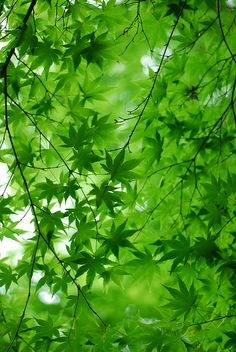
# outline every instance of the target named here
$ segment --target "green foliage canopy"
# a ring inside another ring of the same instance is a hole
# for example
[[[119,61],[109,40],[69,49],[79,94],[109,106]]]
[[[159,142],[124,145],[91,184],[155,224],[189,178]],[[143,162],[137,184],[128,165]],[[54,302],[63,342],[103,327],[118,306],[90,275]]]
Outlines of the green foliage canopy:
[[[236,307],[235,303],[236,277],[235,187],[236,183],[235,149],[236,29],[236,5],[234,1],[214,0],[126,0],[122,1],[48,0],[2,0],[0,4],[1,45],[0,62],[1,108],[0,129],[1,133],[0,156],[1,174],[6,169],[7,177],[1,177],[0,219],[2,248],[7,239],[21,246],[17,258],[2,255],[0,262],[0,350],[9,352],[48,351],[52,352],[105,351],[141,352],[236,351]],[[51,299],[41,299],[46,293]]]

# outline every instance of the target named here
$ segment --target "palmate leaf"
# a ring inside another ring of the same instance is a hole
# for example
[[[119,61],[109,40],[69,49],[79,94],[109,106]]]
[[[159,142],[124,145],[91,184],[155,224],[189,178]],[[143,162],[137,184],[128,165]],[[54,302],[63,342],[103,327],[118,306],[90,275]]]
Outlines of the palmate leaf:
[[[41,339],[50,339],[53,337],[58,337],[61,335],[60,334],[59,330],[60,326],[54,326],[54,324],[52,319],[49,315],[48,320],[46,320],[35,318],[35,320],[37,323],[37,325],[32,329],[35,331],[35,335],[34,336],[31,340],[31,343]]]
[[[185,264],[190,256],[191,252],[190,240],[181,234],[177,237],[180,239],[176,240],[173,240],[167,241],[168,246],[172,248],[173,249],[163,255],[159,261],[160,262],[164,262],[168,260],[173,260],[173,263],[171,267],[171,272],[174,272],[177,266],[181,263]]]
[[[10,198],[5,198],[1,197],[0,202],[0,222],[2,223],[5,216],[9,216],[7,215],[13,214],[13,212],[9,207],[9,206],[11,202],[11,198],[9,197]]]
[[[55,63],[56,65],[59,61],[59,57],[61,56],[61,51],[57,49],[52,47],[52,43],[49,41],[44,40],[46,41],[43,42],[39,42],[35,50],[35,54],[36,58],[33,60],[32,65],[32,69],[34,69],[40,66],[43,66],[46,76],[48,75],[50,67]]]
[[[86,49],[90,47],[90,35],[87,35],[81,38],[79,34],[76,40],[76,44],[75,46],[69,45],[67,46],[69,47],[65,54],[66,56],[70,56],[72,53],[72,58],[75,70],[77,69],[81,61],[81,56],[82,58],[83,53]]]
[[[94,222],[92,221],[88,221],[87,216],[83,216],[81,213],[81,218],[80,220],[76,219],[76,224],[77,230],[71,237],[71,244],[75,249],[83,248],[83,246],[86,246],[89,250],[93,250],[92,249],[91,243],[92,239],[96,238],[96,229],[94,226]]]
[[[137,177],[137,174],[132,171],[140,162],[140,160],[134,159],[130,159],[132,160],[125,161],[125,151],[123,148],[117,155],[114,160],[113,160],[111,156],[107,151],[106,154],[106,164],[102,164],[102,166],[111,176],[111,180],[115,180],[119,181],[124,182],[128,179],[132,179]]]
[[[145,147],[149,152],[150,157],[149,160],[150,165],[156,161],[158,162],[160,161],[163,150],[164,137],[162,139],[159,133],[156,129],[155,138],[147,137],[144,139],[145,143],[144,149]]]
[[[122,283],[124,279],[127,275],[130,275],[127,271],[123,270],[121,266],[119,265],[115,265],[117,266],[112,266],[107,270],[101,273],[101,277],[103,278],[103,283],[105,288],[108,288],[111,281],[113,282],[120,287],[122,287]]]
[[[85,122],[81,124],[81,126],[77,129],[75,129],[71,123],[69,126],[69,133],[68,137],[66,136],[60,135],[60,137],[65,144],[66,147],[72,147],[79,151],[83,146],[92,144],[91,143],[92,137],[92,130],[91,130],[86,122]]]
[[[127,267],[130,268],[131,272],[135,271],[137,276],[133,279],[135,280],[144,282],[146,279],[150,286],[154,283],[154,279],[157,274],[158,266],[157,267],[158,262],[155,253],[154,254],[146,247],[144,247],[144,251],[141,251],[136,249],[132,251],[132,253],[136,258],[131,260],[126,263]],[[145,279],[143,276],[143,272],[145,272]]]
[[[89,146],[80,147],[78,151],[73,151],[73,156],[69,159],[73,161],[72,167],[74,170],[78,169],[81,173],[84,169],[89,171],[94,172],[94,168],[93,164],[98,162],[104,159],[100,156],[94,153],[94,152],[91,145],[87,145]]]
[[[57,278],[55,270],[48,270],[48,268],[44,265],[38,265],[37,268],[44,272],[44,276],[38,280],[36,287],[36,291],[37,291],[43,286],[46,284],[49,288],[51,288],[53,283],[55,282],[55,278],[57,281]]]
[[[114,136],[114,132],[115,128],[113,122],[112,124],[109,118],[109,115],[100,117],[96,113],[94,117],[93,117],[91,125],[92,125],[93,131],[93,141],[95,145],[102,146],[100,145],[104,146],[105,144],[107,135],[111,135],[112,133]]]
[[[65,231],[62,220],[64,218],[64,214],[59,211],[53,212],[47,209],[46,209],[40,213],[40,225],[42,232],[47,236],[49,243],[51,240],[53,235],[56,236],[54,233],[56,230],[57,232],[60,230]]]
[[[160,328],[156,327],[157,324],[152,324],[154,325],[152,331],[150,328],[150,330],[145,337],[145,339],[147,342],[146,352],[151,352],[157,350],[161,350],[163,345],[163,334]]]
[[[212,263],[219,261],[221,257],[219,248],[218,247],[215,241],[216,240],[213,236],[209,236],[207,239],[199,237],[198,236],[193,247],[192,248],[192,252],[194,256],[198,259],[202,257],[205,258],[206,261],[211,264]]]
[[[101,352],[184,352],[189,351],[226,352],[235,351],[235,319],[234,315],[236,282],[235,184],[236,180],[235,147],[236,51],[235,2],[215,0],[172,0],[132,1],[74,0],[18,1],[5,0],[0,6],[0,86],[1,90],[0,149],[0,311],[0,351]]]
[[[108,53],[111,52],[112,43],[108,41],[108,33],[100,34],[102,35],[95,37],[95,33],[91,33],[90,38],[90,46],[84,49],[82,54],[84,58],[86,58],[88,64],[95,62],[100,68],[102,68],[104,59],[112,55]]]
[[[96,207],[98,208],[104,203],[109,210],[110,210],[113,214],[115,209],[114,208],[122,204],[123,204],[122,197],[122,192],[119,191],[113,186],[108,185],[107,181],[104,181],[100,187],[99,187],[94,184],[92,184],[93,190],[89,193],[96,196]]]
[[[80,203],[77,197],[76,199],[74,207],[67,208],[65,213],[65,217],[68,218],[70,224],[77,220],[82,220],[91,210],[85,200],[82,200]]]
[[[91,102],[96,101],[101,101],[106,100],[107,87],[103,87],[103,76],[93,77],[94,76],[90,77],[86,76],[85,77],[83,84],[79,84],[80,90],[83,96],[83,100],[84,102],[89,101]],[[110,89],[112,88],[111,86]]]
[[[37,191],[37,195],[39,199],[46,199],[48,204],[50,204],[52,200],[53,199],[57,199],[61,204],[64,198],[66,200],[70,197],[76,199],[76,192],[79,188],[79,186],[76,181],[77,180],[69,180],[64,178],[63,173],[62,173],[60,178],[60,182],[58,183],[54,182],[46,177],[45,180],[47,181],[42,183],[37,184],[37,187],[40,192]]]
[[[187,2],[184,1],[179,1],[179,3],[178,4],[174,2],[170,2],[167,6],[169,8],[165,16],[169,16],[173,14],[175,17],[179,17],[177,16],[182,15],[182,10],[189,10],[193,9],[192,7],[185,3]]]
[[[233,331],[227,331],[229,332],[225,332],[225,335],[229,338],[226,343],[225,342],[224,348],[228,348],[226,349],[230,348],[232,349],[233,347],[233,350],[236,346],[236,333]]]
[[[194,282],[190,287],[188,291],[188,289],[183,281],[179,278],[178,281],[179,286],[179,290],[164,285],[164,286],[169,292],[172,297],[172,298],[169,303],[164,306],[175,311],[175,316],[178,316],[183,315],[185,320],[191,311],[195,309],[196,305],[197,298],[198,296],[194,287]]]
[[[81,252],[78,258],[72,260],[71,262],[74,263],[79,264],[80,266],[77,270],[76,274],[76,278],[79,277],[85,273],[86,273],[86,282],[89,288],[92,285],[95,278],[96,274],[102,274],[105,270],[105,265],[109,265],[110,261],[109,259],[103,256],[97,255],[93,255],[83,251],[84,252]]]
[[[125,230],[127,220],[117,227],[115,226],[114,221],[112,224],[109,235],[104,238],[104,243],[101,245],[105,247],[106,251],[110,251],[114,254],[117,259],[119,258],[119,253],[120,247],[127,248],[135,248],[134,246],[128,238],[129,237],[133,235],[138,230]]]
[[[12,283],[18,283],[17,281],[17,277],[16,273],[14,273],[11,267],[2,263],[0,263],[0,287],[5,286],[6,292],[8,291]]]
[[[61,202],[63,198],[63,193],[62,186],[61,184],[57,184],[51,180],[47,178],[46,177],[46,182],[38,184],[38,188],[40,191],[40,193],[39,198],[46,199],[49,205],[53,197],[55,197]]]

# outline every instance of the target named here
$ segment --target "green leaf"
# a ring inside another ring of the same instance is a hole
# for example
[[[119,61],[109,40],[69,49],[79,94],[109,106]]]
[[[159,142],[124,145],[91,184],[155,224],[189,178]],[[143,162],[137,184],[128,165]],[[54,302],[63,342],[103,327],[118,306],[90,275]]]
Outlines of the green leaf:
[[[104,241],[103,244],[107,250],[111,250],[111,252],[116,256],[114,257],[119,258],[119,251],[120,247],[123,247],[134,248],[134,246],[127,238],[131,236],[138,231],[136,230],[131,229],[129,230],[125,230],[127,220],[120,225],[116,228],[114,223],[113,221],[112,226],[110,232],[110,236],[107,236]]]
[[[195,309],[196,299],[197,301],[197,295],[195,291],[194,285],[193,282],[188,291],[188,289],[183,281],[179,278],[178,280],[179,286],[179,290],[176,289],[171,287],[165,286],[165,287],[169,292],[171,295],[173,299],[167,304],[164,306],[176,311],[176,316],[183,315],[185,320],[188,315],[189,315],[190,311]]]
[[[0,287],[5,286],[6,292],[8,291],[12,283],[16,283],[17,285],[17,277],[15,273],[13,273],[12,268],[9,266],[2,264],[0,264]]]
[[[3,220],[5,216],[15,213],[7,206],[10,204],[11,200],[10,198],[5,198],[1,197],[0,202],[0,222],[3,223]]]
[[[121,1],[8,0],[0,2],[1,37],[0,42],[0,113],[0,321],[0,351],[101,352],[107,351],[216,352],[235,350],[236,235],[235,226],[236,216],[235,189],[236,179],[235,148],[236,50],[235,2],[209,0]]]
[[[160,260],[160,262],[163,262],[169,260],[174,260],[171,268],[171,272],[174,272],[177,266],[181,263],[185,264],[187,261],[190,255],[191,251],[190,243],[189,239],[180,234],[179,236],[179,240],[173,240],[169,241],[169,246],[173,249],[171,250],[165,254],[163,256]]]

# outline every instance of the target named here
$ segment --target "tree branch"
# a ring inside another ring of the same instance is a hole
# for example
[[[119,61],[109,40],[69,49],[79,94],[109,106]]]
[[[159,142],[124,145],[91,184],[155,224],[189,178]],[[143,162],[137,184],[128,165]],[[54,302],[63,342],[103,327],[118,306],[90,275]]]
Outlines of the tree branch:
[[[174,33],[184,8],[186,4],[185,0],[180,11],[179,12],[172,29],[167,42],[158,68],[156,72],[155,73],[152,85],[150,90],[147,96],[144,101],[144,105],[133,128],[129,136],[128,137],[127,141],[123,147],[123,149],[124,149],[129,146],[129,144],[138,125],[146,109],[153,92],[156,82],[162,68],[164,60],[166,56],[166,53],[168,49]]]
[[[228,314],[230,315],[226,315],[221,317],[214,318],[209,320],[206,320],[201,322],[193,323],[187,326],[190,326],[188,327],[202,325],[210,323],[221,320],[225,319],[232,318],[236,317],[236,314]]]
[[[14,55],[16,47],[19,45],[22,35],[25,30],[27,22],[30,16],[33,11],[34,7],[36,4],[37,0],[32,0],[32,1],[28,9],[26,14],[23,19],[22,23],[22,27],[21,27],[19,36],[14,47],[12,47],[8,54],[6,59],[1,68],[0,73],[0,77],[4,77],[4,76],[7,71],[7,69],[13,55]]]
[[[235,63],[236,63],[235,54],[234,55],[226,39],[224,32],[222,23],[221,19],[220,8],[220,0],[217,0],[217,7],[218,19],[221,32],[223,40],[232,58]]]

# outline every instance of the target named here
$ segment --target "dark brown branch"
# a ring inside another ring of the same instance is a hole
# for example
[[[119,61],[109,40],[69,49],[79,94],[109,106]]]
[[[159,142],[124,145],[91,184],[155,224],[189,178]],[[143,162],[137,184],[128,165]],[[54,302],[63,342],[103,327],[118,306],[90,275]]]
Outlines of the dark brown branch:
[[[20,30],[19,38],[15,45],[9,52],[6,59],[1,68],[0,75],[0,77],[4,77],[7,71],[7,69],[13,55],[14,55],[16,47],[19,45],[21,38],[26,27],[27,22],[36,4],[37,0],[32,0],[32,1],[28,9],[26,14],[23,19],[22,24],[22,26]]]
[[[217,0],[217,8],[218,18],[220,29],[222,36],[224,42],[231,56],[235,63],[236,63],[235,54],[233,54],[231,49],[226,39],[221,19],[220,8],[220,0]]]
[[[69,173],[73,177],[82,193],[90,209],[93,216],[94,222],[96,227],[96,231],[98,235],[98,229],[96,217],[94,210],[92,207],[88,198],[82,187],[80,185],[75,175],[75,174],[74,170],[71,169],[68,164],[65,160],[61,154],[50,140],[41,130],[37,125],[37,123],[33,120],[28,112],[22,108],[20,104],[18,104],[9,94],[8,96],[11,100],[27,117],[32,123],[41,136],[47,141],[59,158],[65,166]]]
[[[134,126],[129,136],[128,137],[127,141],[123,147],[124,149],[129,146],[129,144],[136,129],[144,113],[151,98],[157,79],[159,75],[164,62],[165,56],[166,58],[166,53],[168,49],[174,33],[180,18],[182,14],[182,12],[186,4],[186,1],[185,1],[180,11],[174,24],[165,47],[159,66],[156,72],[155,73],[152,85],[150,90],[144,102],[143,108],[142,109]]]
[[[212,126],[208,133],[208,134],[203,140],[201,144],[195,153],[192,159],[189,160],[189,164],[186,168],[185,172],[172,188],[164,195],[152,209],[148,211],[148,215],[142,226],[138,231],[138,233],[136,236],[137,238],[140,233],[145,227],[149,221],[153,214],[160,206],[163,202],[165,200],[181,185],[186,175],[187,175],[191,168],[193,164],[195,165],[196,160],[200,152],[201,152],[208,140],[219,124],[223,123],[223,122],[227,115],[230,109],[231,105],[231,102],[225,109],[217,120]]]
[[[221,317],[214,318],[209,320],[206,320],[201,322],[193,323],[187,326],[189,327],[193,326],[202,325],[215,322],[215,321],[224,320],[222,319],[227,319],[231,318],[236,317],[236,314],[228,314],[230,315],[226,315]]]
[[[69,270],[68,270],[63,262],[59,257],[52,246],[50,245],[48,241],[42,233],[39,226],[39,223],[35,209],[35,204],[33,203],[29,188],[28,189],[28,193],[27,191],[30,201],[30,203],[33,214],[37,227],[38,233],[42,238],[61,266],[65,271],[78,290],[80,291],[87,305],[94,315],[96,315],[105,327],[106,326],[105,322],[103,320],[90,304],[85,295],[78,284],[77,283],[75,279],[71,274]],[[89,201],[86,195],[79,184],[77,180],[76,176],[74,176],[74,171],[70,169],[70,168],[62,156],[55,147],[49,139],[42,132],[37,125],[26,111],[16,102],[7,94],[7,95],[16,106],[26,115],[36,128],[50,145],[55,152],[61,160],[67,169],[69,173],[70,174],[71,174],[76,181],[80,188],[80,189],[84,196],[91,210],[94,217],[95,223],[97,229],[97,233],[98,233],[97,222],[95,216],[94,210],[92,209]],[[21,164],[19,160],[18,159],[18,162],[21,168]],[[26,182],[27,185],[27,182],[25,178],[24,178]]]
[[[233,86],[231,95],[231,99],[230,103],[234,119],[234,120],[236,124],[236,113],[234,103],[235,103],[234,98],[234,96],[236,88],[236,76],[233,84]]]
[[[8,135],[12,149],[14,157],[15,157],[16,165],[20,173],[30,204],[31,210],[35,220],[37,220],[37,217],[33,203],[29,189],[28,184],[23,172],[17,153],[13,140],[13,138],[9,127],[8,120],[8,108],[7,95],[8,97],[7,88],[7,66],[4,72],[4,92],[5,114],[5,125]],[[25,315],[28,304],[30,299],[31,291],[31,284],[34,268],[36,261],[36,256],[39,244],[40,236],[40,232],[39,223],[36,221],[36,225],[38,232],[37,238],[31,258],[31,264],[29,274],[28,292],[27,295],[23,310],[21,314],[19,322],[15,333],[6,352],[10,351],[17,337]]]
[[[42,238],[48,246],[48,247],[76,287],[77,287],[78,295],[80,291],[84,299],[90,310],[97,316],[104,326],[106,326],[105,322],[102,319],[98,314],[92,307],[76,281],[57,254],[54,249],[47,240],[41,232],[40,227],[32,197],[29,188],[28,183],[23,172],[22,166],[18,156],[8,122],[8,103],[7,101],[9,96],[7,86],[7,69],[12,57],[15,53],[15,49],[17,45],[11,49],[1,69],[0,75],[4,77],[4,88],[5,110],[5,127],[9,138],[13,153],[16,162],[16,166],[19,170],[29,201],[31,210],[34,218],[35,224],[37,231],[37,237],[33,252],[31,258],[31,262],[29,275],[28,290],[27,296],[25,301],[23,310],[21,314],[20,319],[18,324],[14,335],[11,340],[7,350],[7,352],[11,350],[14,343],[19,333],[29,302],[31,294],[31,284],[35,265],[36,261],[36,256],[39,245],[40,238]],[[26,115],[34,125],[35,127],[40,133],[49,143],[53,149],[57,154],[60,158],[68,170],[71,175],[73,172],[69,167],[61,155],[50,141],[42,132],[37,125],[29,115],[11,98],[14,103],[23,110]],[[37,0],[32,0],[27,12],[23,20],[23,24],[19,38],[21,38],[22,35],[28,20],[33,10]],[[87,197],[82,190],[81,190],[87,200],[88,201]],[[97,225],[94,213],[92,209],[96,225]]]

